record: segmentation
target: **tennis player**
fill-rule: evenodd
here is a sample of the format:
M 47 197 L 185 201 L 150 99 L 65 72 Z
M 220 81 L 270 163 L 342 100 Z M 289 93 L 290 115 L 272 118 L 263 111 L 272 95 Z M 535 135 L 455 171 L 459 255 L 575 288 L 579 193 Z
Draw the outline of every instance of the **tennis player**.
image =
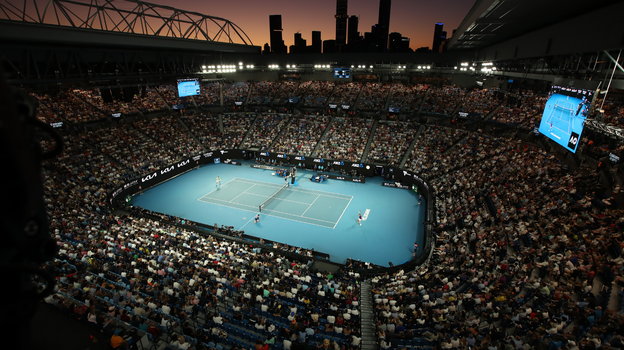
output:
M 255 216 L 254 221 L 255 223 L 259 223 L 260 219 L 260 215 L 259 213 Z
M 216 188 L 219 189 L 221 188 L 221 180 L 219 176 L 217 176 L 216 179 Z
M 358 211 L 358 216 L 357 221 L 358 225 L 360 225 L 361 227 L 362 223 L 362 219 L 363 221 L 362 215 L 360 211 Z

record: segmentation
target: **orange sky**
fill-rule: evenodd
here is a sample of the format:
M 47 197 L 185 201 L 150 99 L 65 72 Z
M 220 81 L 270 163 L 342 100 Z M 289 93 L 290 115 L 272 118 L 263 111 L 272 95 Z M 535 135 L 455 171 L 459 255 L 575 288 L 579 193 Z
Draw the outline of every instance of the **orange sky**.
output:
M 268 15 L 281 13 L 284 30 L 284 40 L 287 46 L 292 44 L 294 33 L 301 32 L 310 45 L 311 31 L 322 30 L 322 40 L 335 39 L 335 16 L 336 0 L 318 0 L 314 1 L 294 0 L 239 0 L 217 1 L 195 0 L 151 0 L 150 2 L 203 13 L 228 19 L 240 26 L 252 40 L 254 44 L 260 46 L 269 41 Z M 475 0 L 393 0 L 390 24 L 390 32 L 399 32 L 411 39 L 409 46 L 413 49 L 425 46 L 430 47 L 432 43 L 434 23 L 443 22 L 450 38 L 452 30 L 456 28 L 473 4 Z M 359 1 L 349 0 L 348 15 L 359 15 L 359 32 L 370 31 L 371 26 L 377 22 L 378 16 L 379 0 Z

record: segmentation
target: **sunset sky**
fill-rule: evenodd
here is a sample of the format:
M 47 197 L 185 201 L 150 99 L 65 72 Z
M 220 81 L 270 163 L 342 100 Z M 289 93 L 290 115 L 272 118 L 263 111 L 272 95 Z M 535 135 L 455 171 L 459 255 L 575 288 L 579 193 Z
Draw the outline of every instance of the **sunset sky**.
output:
M 231 20 L 243 29 L 256 45 L 261 46 L 269 41 L 269 14 L 281 14 L 285 45 L 292 45 L 294 33 L 300 32 L 310 45 L 312 30 L 322 30 L 322 40 L 335 39 L 335 20 L 336 0 L 221 0 L 217 1 L 199 0 L 150 0 L 150 2 L 225 18 Z M 410 47 L 414 49 L 424 46 L 430 47 L 433 39 L 433 30 L 435 22 L 443 22 L 450 38 L 453 29 L 458 26 L 476 0 L 392 0 L 390 32 L 399 32 L 410 38 Z M 348 14 L 359 16 L 359 33 L 370 31 L 371 26 L 378 21 L 379 0 L 350 0 L 348 4 Z

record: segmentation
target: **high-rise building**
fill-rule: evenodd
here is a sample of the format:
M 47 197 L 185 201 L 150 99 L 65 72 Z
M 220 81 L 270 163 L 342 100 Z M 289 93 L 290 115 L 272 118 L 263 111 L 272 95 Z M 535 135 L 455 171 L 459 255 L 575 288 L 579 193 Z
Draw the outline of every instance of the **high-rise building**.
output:
M 359 40 L 359 34 L 358 29 L 359 19 L 357 16 L 353 15 L 349 17 L 348 22 L 348 45 L 352 46 L 356 44 Z
M 337 52 L 336 44 L 335 40 L 324 40 L 323 43 L 323 53 L 333 53 Z
M 284 54 L 286 53 L 286 47 L 283 40 L 282 35 L 282 20 L 281 15 L 269 15 L 270 33 L 270 41 L 271 53 Z
M 436 53 L 440 52 L 442 42 L 446 39 L 446 33 L 443 29 L 444 23 L 439 22 L 435 24 L 433 41 L 432 46 L 432 52 Z
M 340 50 L 344 47 L 346 43 L 347 29 L 347 22 L 348 16 L 347 12 L 348 8 L 348 0 L 337 0 L 336 5 L 336 16 L 335 14 L 336 21 L 336 36 L 335 40 L 337 49 Z
M 302 38 L 302 34 L 298 32 L 294 34 L 294 44 L 291 48 L 290 53 L 305 53 L 306 51 L 306 40 Z
M 321 31 L 312 31 L 312 41 L 310 51 L 316 53 L 321 53 L 322 49 Z
M 410 52 L 409 43 L 410 39 L 401 35 L 402 34 L 397 32 L 393 32 L 389 34 L 389 51 L 392 52 Z
M 388 47 L 388 40 L 390 21 L 391 4 L 391 0 L 380 0 L 379 10 L 379 14 L 376 33 L 377 35 L 377 46 L 379 51 L 386 51 Z

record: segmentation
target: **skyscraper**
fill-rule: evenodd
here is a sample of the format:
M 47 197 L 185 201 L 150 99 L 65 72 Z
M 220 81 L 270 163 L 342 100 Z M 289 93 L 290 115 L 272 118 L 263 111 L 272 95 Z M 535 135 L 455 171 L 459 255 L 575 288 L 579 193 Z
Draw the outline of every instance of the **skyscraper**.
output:
M 348 17 L 347 13 L 348 5 L 348 0 L 337 0 L 336 5 L 336 16 L 335 14 L 336 22 L 336 36 L 335 40 L 336 42 L 336 46 L 339 51 L 344 47 L 346 43 L 347 27 L 347 21 Z
M 409 52 L 410 50 L 409 45 L 410 39 L 406 37 L 402 36 L 402 34 L 397 32 L 393 32 L 389 34 L 389 51 L 392 52 Z
M 388 47 L 388 40 L 390 20 L 391 4 L 391 0 L 380 0 L 379 11 L 379 15 L 377 29 L 377 45 L 379 51 L 386 51 Z
M 440 50 L 442 42 L 446 39 L 446 33 L 443 29 L 444 23 L 439 22 L 435 24 L 433 41 L 432 46 L 432 52 L 438 53 Z
M 322 49 L 321 31 L 312 31 L 312 35 L 311 52 L 317 53 L 321 53 Z
M 359 34 L 358 29 L 359 19 L 357 16 L 353 15 L 349 17 L 348 22 L 348 45 L 352 46 L 356 44 L 359 40 Z
M 270 33 L 270 45 L 272 53 L 282 54 L 286 54 L 286 47 L 283 40 L 282 35 L 282 20 L 281 15 L 269 15 Z
M 306 40 L 304 39 L 303 38 L 301 33 L 298 32 L 294 34 L 294 44 L 291 48 L 290 53 L 305 53 L 306 49 Z

